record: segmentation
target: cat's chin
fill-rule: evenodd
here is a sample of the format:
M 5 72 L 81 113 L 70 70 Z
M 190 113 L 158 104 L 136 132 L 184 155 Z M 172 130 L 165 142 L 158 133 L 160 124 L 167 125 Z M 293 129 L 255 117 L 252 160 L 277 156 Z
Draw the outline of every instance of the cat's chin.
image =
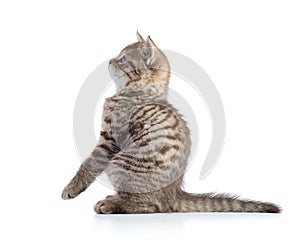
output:
M 117 73 L 116 75 L 116 71 L 115 66 L 114 67 L 111 63 L 108 68 L 109 68 L 109 72 L 111 79 L 113 79 L 115 85 L 116 91 L 120 91 L 123 87 L 124 89 L 125 83 L 126 81 L 124 77 L 120 76 Z
M 113 78 L 115 85 L 115 87 L 117 92 L 124 88 L 125 86 L 125 79 L 121 77 L 115 77 Z

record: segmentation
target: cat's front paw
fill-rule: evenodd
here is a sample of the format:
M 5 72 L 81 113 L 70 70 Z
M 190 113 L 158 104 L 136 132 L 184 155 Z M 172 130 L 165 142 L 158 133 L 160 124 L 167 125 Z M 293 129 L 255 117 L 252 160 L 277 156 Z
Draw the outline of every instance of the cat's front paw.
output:
M 77 197 L 82 191 L 83 190 L 76 185 L 72 183 L 71 183 L 67 185 L 64 189 L 62 193 L 62 199 L 67 200 L 67 199 L 71 199 Z

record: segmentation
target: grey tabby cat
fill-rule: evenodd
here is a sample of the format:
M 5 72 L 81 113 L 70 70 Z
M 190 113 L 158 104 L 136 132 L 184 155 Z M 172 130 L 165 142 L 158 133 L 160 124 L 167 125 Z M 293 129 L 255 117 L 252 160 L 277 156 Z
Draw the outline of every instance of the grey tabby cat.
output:
M 82 192 L 105 170 L 117 194 L 100 201 L 93 207 L 98 214 L 123 213 L 202 212 L 261 212 L 276 213 L 280 212 L 280 208 L 274 204 L 249 200 L 243 200 L 224 194 L 191 194 L 182 190 L 182 182 L 191 146 L 190 134 L 185 122 L 177 111 L 167 101 L 167 93 L 170 74 L 170 69 L 168 60 L 161 50 L 159 50 L 149 36 L 145 41 L 137 32 L 138 42 L 132 44 L 123 49 L 118 56 L 110 61 L 109 68 L 116 82 L 117 92 L 113 97 L 107 98 L 104 106 L 102 126 L 99 142 L 89 157 L 85 160 L 76 174 L 63 191 L 62 199 L 70 199 L 76 197 Z

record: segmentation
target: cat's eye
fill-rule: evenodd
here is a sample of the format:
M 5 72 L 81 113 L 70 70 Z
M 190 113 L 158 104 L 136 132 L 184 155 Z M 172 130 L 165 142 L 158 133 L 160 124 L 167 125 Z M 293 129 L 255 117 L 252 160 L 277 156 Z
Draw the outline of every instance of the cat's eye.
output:
M 124 63 L 126 61 L 126 57 L 124 56 L 121 58 L 120 58 L 119 62 L 122 63 Z

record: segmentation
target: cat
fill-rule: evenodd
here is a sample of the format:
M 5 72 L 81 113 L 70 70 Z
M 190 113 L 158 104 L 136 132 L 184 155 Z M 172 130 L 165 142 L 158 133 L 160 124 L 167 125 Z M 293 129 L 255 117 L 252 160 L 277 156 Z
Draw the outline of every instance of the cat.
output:
M 117 93 L 105 101 L 102 120 L 102 129 L 98 144 L 87 159 L 83 162 L 75 176 L 64 189 L 62 195 L 62 199 L 71 199 L 83 192 L 104 170 L 108 176 L 117 194 L 98 202 L 94 207 L 95 212 L 99 214 L 124 213 L 128 214 L 149 213 L 184 212 L 252 212 L 279 213 L 280 209 L 276 204 L 249 200 L 243 200 L 227 194 L 193 194 L 185 192 L 182 188 L 183 175 L 186 169 L 191 143 L 189 129 L 182 117 L 167 100 L 168 85 L 170 77 L 170 66 L 167 58 L 149 36 L 145 41 L 137 31 L 138 41 L 124 48 L 117 57 L 110 60 L 109 65 L 109 70 L 115 81 Z

